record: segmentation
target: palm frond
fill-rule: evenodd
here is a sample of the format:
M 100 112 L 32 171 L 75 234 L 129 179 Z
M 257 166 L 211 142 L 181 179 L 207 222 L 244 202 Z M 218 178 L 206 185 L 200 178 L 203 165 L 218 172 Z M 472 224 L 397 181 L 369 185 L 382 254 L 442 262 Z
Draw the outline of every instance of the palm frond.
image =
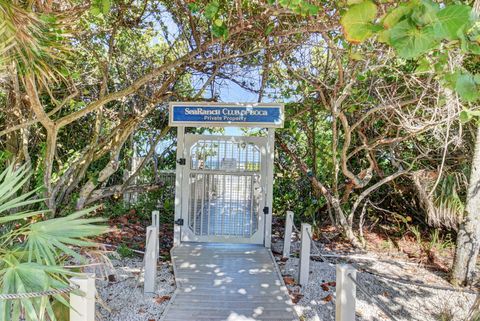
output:
M 17 221 L 23 219 L 45 212 L 46 211 L 25 211 L 13 213 L 10 211 L 30 205 L 36 204 L 42 201 L 42 199 L 34 199 L 30 198 L 38 191 L 34 190 L 23 194 L 19 194 L 24 185 L 29 180 L 31 175 L 29 170 L 25 165 L 15 170 L 14 170 L 13 165 L 9 165 L 0 175 L 0 224 L 4 224 L 13 221 Z
M 22 262 L 15 260 L 10 260 L 4 268 L 0 272 L 0 288 L 3 293 L 24 293 L 45 291 L 68 286 L 67 278 L 78 274 L 57 266 L 48 266 L 32 262 Z M 48 298 L 41 297 L 39 298 L 19 300 L 28 320 L 44 320 L 47 314 L 53 321 L 55 317 L 46 311 L 50 310 Z M 14 315 L 10 313 L 15 310 L 19 303 L 15 300 L 0 302 L 0 316 L 5 317 L 5 320 L 10 320 L 15 321 L 19 320 L 19 314 Z
M 86 209 L 64 217 L 35 222 L 25 219 L 45 211 L 30 211 L 24 207 L 28 205 L 33 205 L 43 200 L 31 198 L 36 191 L 21 194 L 21 189 L 28 181 L 30 174 L 29 170 L 23 166 L 16 169 L 10 165 L 0 175 L 0 227 L 2 231 L 0 235 L 0 293 L 16 293 L 37 292 L 61 288 L 68 285 L 67 278 L 77 274 L 62 267 L 65 257 L 73 257 L 80 261 L 85 260 L 75 248 L 87 246 L 91 247 L 96 246 L 95 242 L 89 240 L 88 237 L 96 236 L 107 231 L 107 227 L 96 225 L 104 219 L 85 217 L 95 209 Z M 0 320 L 7 320 L 18 321 L 22 316 L 28 321 L 56 320 L 51 298 L 46 296 L 38 298 L 15 300 L 0 300 Z M 67 306 L 69 305 L 62 295 L 53 295 L 56 301 Z M 13 228 L 13 224 L 4 224 L 12 222 L 18 222 L 24 220 L 22 226 Z
M 98 235 L 104 233 L 108 230 L 107 227 L 94 224 L 105 221 L 101 218 L 81 218 L 94 210 L 94 208 L 89 208 L 77 212 L 67 216 L 34 223 L 29 226 L 29 231 L 25 233 L 27 240 L 27 248 L 30 254 L 29 260 L 35 259 L 37 261 L 47 264 L 51 264 L 56 261 L 58 252 L 64 253 L 74 257 L 79 260 L 83 261 L 83 257 L 68 246 L 85 247 L 90 247 L 98 245 L 94 242 L 90 241 L 86 238 Z
M 0 56 L 2 57 L 0 61 L 0 72 L 2 72 L 1 66 L 5 66 L 11 63 L 15 63 L 20 74 L 34 73 L 42 83 L 58 80 L 61 75 L 52 62 L 62 60 L 64 55 L 69 50 L 64 39 L 66 38 L 54 15 L 37 13 L 33 10 L 22 7 L 17 3 L 13 3 L 7 0 L 0 0 Z

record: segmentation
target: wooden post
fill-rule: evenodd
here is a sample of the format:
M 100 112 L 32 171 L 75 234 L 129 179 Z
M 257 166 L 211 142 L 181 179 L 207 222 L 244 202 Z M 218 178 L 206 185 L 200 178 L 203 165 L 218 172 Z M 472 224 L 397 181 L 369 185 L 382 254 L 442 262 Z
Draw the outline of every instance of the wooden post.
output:
M 71 285 L 78 285 L 82 295 L 78 295 L 70 292 L 70 321 L 95 321 L 95 296 L 96 292 L 95 283 L 95 274 L 85 274 L 84 276 L 74 277 L 70 279 Z
M 157 265 L 157 256 L 156 251 L 159 238 L 155 237 L 156 227 L 152 226 L 148 226 L 146 233 L 145 259 L 144 274 L 144 294 L 155 293 L 156 287 Z
M 309 274 L 310 254 L 311 242 L 310 238 L 311 232 L 311 225 L 306 223 L 301 223 L 301 244 L 299 264 L 299 268 L 298 283 L 303 286 L 308 284 Z
M 356 293 L 356 286 L 354 282 L 350 279 L 349 274 L 356 280 L 356 271 L 351 265 L 345 264 L 338 264 L 336 267 L 336 312 L 335 321 L 355 321 Z
M 285 258 L 289 258 L 290 254 L 291 241 L 293 224 L 294 213 L 291 211 L 287 211 L 286 216 L 285 226 L 284 235 L 283 254 L 281 255 Z

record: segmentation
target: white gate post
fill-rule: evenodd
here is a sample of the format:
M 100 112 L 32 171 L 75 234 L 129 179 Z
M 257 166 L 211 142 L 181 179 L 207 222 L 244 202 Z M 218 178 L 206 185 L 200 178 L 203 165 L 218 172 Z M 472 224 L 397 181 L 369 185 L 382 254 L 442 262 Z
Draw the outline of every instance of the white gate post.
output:
M 310 252 L 311 246 L 311 242 L 310 238 L 311 232 L 311 225 L 306 223 L 301 223 L 301 244 L 299 264 L 299 270 L 298 283 L 303 286 L 303 285 L 307 285 L 309 277 Z
M 275 128 L 268 128 L 267 137 L 268 137 L 266 149 L 267 156 L 266 159 L 267 170 L 266 175 L 266 187 L 267 191 L 266 196 L 266 207 L 268 207 L 268 214 L 263 216 L 265 220 L 264 237 L 264 245 L 267 249 L 271 247 L 272 229 L 273 202 L 273 192 L 274 170 L 274 162 L 275 154 L 274 150 L 275 136 Z
M 290 255 L 291 239 L 292 235 L 292 231 L 294 214 L 291 210 L 286 212 L 286 217 L 284 235 L 283 253 L 282 256 L 287 259 Z
M 79 286 L 79 291 L 81 291 L 83 295 L 78 295 L 70 292 L 70 321 L 95 321 L 95 296 L 96 292 L 95 283 L 95 274 L 85 274 L 84 276 L 74 277 L 70 279 L 71 284 Z
M 157 255 L 156 251 L 158 244 L 158 237 L 155 237 L 156 227 L 152 226 L 147 227 L 146 236 L 145 256 L 144 277 L 144 294 L 150 293 L 154 293 L 156 288 L 157 264 Z
M 183 171 L 183 167 L 176 163 L 175 188 L 175 207 L 174 222 L 176 222 L 182 218 L 182 191 Z M 185 157 L 184 153 L 185 127 L 177 127 L 177 144 L 176 159 L 178 160 Z M 181 225 L 174 224 L 174 246 L 180 245 L 181 241 Z M 184 190 L 188 186 L 183 186 Z
M 345 264 L 338 264 L 336 267 L 336 314 L 335 321 L 355 321 L 356 293 L 356 284 L 352 281 L 348 275 L 350 274 L 353 279 L 356 279 L 356 271 L 351 265 Z

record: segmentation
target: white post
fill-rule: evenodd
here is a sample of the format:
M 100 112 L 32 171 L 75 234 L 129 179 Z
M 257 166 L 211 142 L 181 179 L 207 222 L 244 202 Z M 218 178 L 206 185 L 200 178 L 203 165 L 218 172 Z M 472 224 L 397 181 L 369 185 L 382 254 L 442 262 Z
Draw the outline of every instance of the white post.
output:
M 159 238 L 155 237 L 156 227 L 152 226 L 147 227 L 146 236 L 145 258 L 144 275 L 144 294 L 151 293 L 155 293 L 156 286 L 157 266 L 157 256 L 156 251 Z
M 265 232 L 264 245 L 267 249 L 271 247 L 271 238 L 273 207 L 273 191 L 274 169 L 274 157 L 275 129 L 273 128 L 268 128 L 268 139 L 266 149 L 267 156 L 266 159 L 267 166 L 266 179 L 266 186 L 267 190 L 266 197 L 266 207 L 268 207 L 269 211 L 268 215 L 264 215 L 265 221 Z
M 350 279 L 349 274 L 356 280 L 356 271 L 351 265 L 345 264 L 338 264 L 336 267 L 336 314 L 335 321 L 355 321 L 356 291 L 356 286 L 354 282 Z
M 291 210 L 286 212 L 286 217 L 284 235 L 283 253 L 282 256 L 287 259 L 290 255 L 291 240 L 292 234 L 293 222 L 294 214 Z
M 95 321 L 95 296 L 96 292 L 95 283 L 95 274 L 85 274 L 84 276 L 74 277 L 70 279 L 71 285 L 78 285 L 82 295 L 78 295 L 70 292 L 70 321 Z
M 303 286 L 308 284 L 309 274 L 310 254 L 311 242 L 310 238 L 311 232 L 311 225 L 306 223 L 301 223 L 301 244 L 299 264 L 299 270 L 298 283 Z
M 160 225 L 159 218 L 159 211 L 155 210 L 156 211 L 152 211 L 152 226 L 154 226 L 158 228 L 159 228 L 159 223 Z
M 174 220 L 176 221 L 182 218 L 182 196 L 181 198 L 182 192 L 183 170 L 182 165 L 176 164 L 175 189 L 175 209 Z M 176 159 L 185 158 L 184 151 L 185 127 L 177 127 L 177 144 Z M 174 223 L 174 246 L 180 245 L 181 241 L 181 226 Z M 183 188 L 188 188 L 185 185 Z
M 159 250 L 159 232 L 160 222 L 159 211 L 152 211 L 152 226 L 156 227 L 155 235 L 156 241 L 156 259 L 158 262 Z

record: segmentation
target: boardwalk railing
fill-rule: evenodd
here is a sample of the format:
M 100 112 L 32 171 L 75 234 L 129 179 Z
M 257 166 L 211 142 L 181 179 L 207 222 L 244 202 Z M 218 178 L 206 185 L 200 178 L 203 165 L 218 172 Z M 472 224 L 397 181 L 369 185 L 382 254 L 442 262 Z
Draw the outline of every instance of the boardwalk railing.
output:
M 37 292 L 22 293 L 4 294 L 0 294 L 0 301 L 5 300 L 26 300 L 35 298 L 51 296 L 61 294 L 70 293 L 70 321 L 95 321 L 95 297 L 96 293 L 95 282 L 95 274 L 91 273 L 87 273 L 70 279 L 70 286 L 63 288 Z
M 376 305 L 381 310 L 393 321 L 397 321 L 397 318 L 391 313 L 387 307 L 358 282 L 356 277 L 357 271 L 352 265 L 346 264 L 336 264 L 336 310 L 335 321 L 355 321 L 356 297 L 357 288 L 362 292 L 371 303 Z M 308 284 L 310 269 L 309 270 L 310 259 L 312 255 L 311 248 L 315 250 L 314 256 L 320 257 L 323 261 L 328 263 L 333 266 L 333 264 L 329 262 L 316 245 L 312 238 L 311 225 L 306 223 L 302 223 L 300 231 L 294 224 L 294 213 L 287 210 L 286 218 L 284 240 L 283 257 L 287 259 L 290 255 L 291 242 L 293 234 L 293 229 L 300 237 L 300 242 L 301 240 L 297 283 L 303 286 Z

